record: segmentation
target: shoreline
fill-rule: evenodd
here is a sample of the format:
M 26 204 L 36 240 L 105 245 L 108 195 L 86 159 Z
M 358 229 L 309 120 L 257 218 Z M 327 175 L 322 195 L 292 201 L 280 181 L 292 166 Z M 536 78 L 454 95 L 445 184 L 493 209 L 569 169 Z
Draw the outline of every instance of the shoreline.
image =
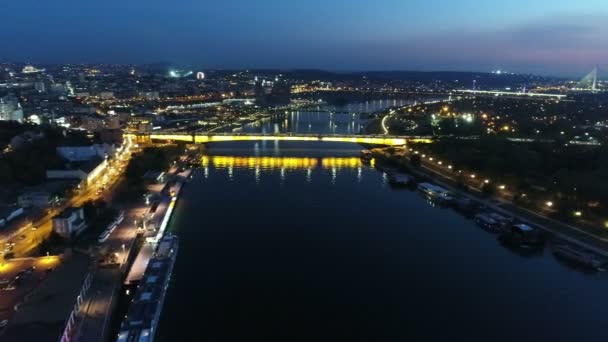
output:
M 505 202 L 493 197 L 488 198 L 484 198 L 478 190 L 473 188 L 471 192 L 466 192 L 458 188 L 454 181 L 431 169 L 423 165 L 418 168 L 407 167 L 407 172 L 419 177 L 424 177 L 429 178 L 434 182 L 441 186 L 446 188 L 458 196 L 474 200 L 481 203 L 490 209 L 496 212 L 513 217 L 522 222 L 530 224 L 552 234 L 556 237 L 569 243 L 583 247 L 595 253 L 608 257 L 608 239 L 603 238 L 588 232 L 582 229 L 554 219 L 539 215 L 527 209 L 514 204 Z M 405 166 L 393 156 L 381 155 L 375 155 L 374 157 L 399 166 Z

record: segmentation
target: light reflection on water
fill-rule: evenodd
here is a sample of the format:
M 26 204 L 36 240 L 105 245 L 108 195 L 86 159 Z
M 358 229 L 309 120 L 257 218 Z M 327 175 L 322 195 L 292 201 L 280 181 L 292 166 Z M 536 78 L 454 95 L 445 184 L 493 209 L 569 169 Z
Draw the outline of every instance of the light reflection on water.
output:
M 260 184 L 263 173 L 278 173 L 280 184 L 284 184 L 285 181 L 291 173 L 304 176 L 306 183 L 312 183 L 313 172 L 327 172 L 330 176 L 331 183 L 335 184 L 341 170 L 352 170 L 354 175 L 359 183 L 363 180 L 363 168 L 367 166 L 358 157 L 280 157 L 264 156 L 260 157 L 252 156 L 208 156 L 206 155 L 201 158 L 201 163 L 205 180 L 209 177 L 211 170 L 225 170 L 230 181 L 235 180 L 235 173 L 239 170 L 251 170 L 256 184 Z M 374 168 L 373 160 L 367 167 Z M 304 175 L 299 171 L 306 171 Z
M 205 169 L 206 176 L 210 165 L 217 169 L 229 169 L 231 174 L 233 168 L 248 169 L 255 170 L 256 175 L 263 170 L 281 169 L 282 176 L 284 176 L 284 170 L 308 170 L 319 167 L 326 169 L 331 169 L 333 173 L 337 169 L 349 168 L 347 169 L 360 169 L 363 165 L 359 157 L 325 157 L 321 158 L 307 157 L 277 157 L 265 156 L 261 157 L 251 156 L 203 156 L 201 161 L 202 165 Z

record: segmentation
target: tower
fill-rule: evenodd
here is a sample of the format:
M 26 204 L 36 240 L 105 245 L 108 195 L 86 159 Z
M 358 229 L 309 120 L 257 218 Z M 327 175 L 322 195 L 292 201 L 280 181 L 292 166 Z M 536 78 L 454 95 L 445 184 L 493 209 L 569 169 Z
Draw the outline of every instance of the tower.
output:
M 264 81 L 259 81 L 259 80 L 256 76 L 255 81 L 254 91 L 256 103 L 259 106 L 266 106 L 267 104 L 267 96 L 266 91 L 264 85 Z
M 597 83 L 598 71 L 599 66 L 596 65 L 596 66 L 592 72 L 593 76 L 592 87 L 592 91 L 596 91 L 597 87 Z
M 596 66 L 595 68 L 577 83 L 575 87 L 580 90 L 584 89 L 586 90 L 597 91 L 598 85 L 598 78 L 599 66 Z

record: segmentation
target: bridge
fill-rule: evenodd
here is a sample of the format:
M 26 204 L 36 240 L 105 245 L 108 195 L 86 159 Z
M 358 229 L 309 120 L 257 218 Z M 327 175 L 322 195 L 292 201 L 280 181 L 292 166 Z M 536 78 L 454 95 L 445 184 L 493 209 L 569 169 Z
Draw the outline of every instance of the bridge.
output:
M 321 142 L 343 142 L 363 144 L 395 146 L 404 145 L 408 142 L 421 143 L 433 143 L 432 136 L 404 136 L 382 135 L 351 135 L 327 134 L 276 133 L 271 134 L 251 133 L 189 133 L 167 132 L 159 132 L 157 133 L 130 133 L 125 135 L 137 143 L 146 143 L 158 141 L 177 141 L 191 143 L 209 143 L 239 141 L 298 141 Z

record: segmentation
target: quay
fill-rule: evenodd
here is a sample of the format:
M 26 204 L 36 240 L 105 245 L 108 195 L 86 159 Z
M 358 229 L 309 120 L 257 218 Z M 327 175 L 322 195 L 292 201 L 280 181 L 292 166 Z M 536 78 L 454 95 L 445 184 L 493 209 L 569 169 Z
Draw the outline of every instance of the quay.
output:
M 481 192 L 477 189 L 472 189 L 473 193 L 463 191 L 458 188 L 456 182 L 437 171 L 423 164 L 420 169 L 410 168 L 409 172 L 419 177 L 431 177 L 435 183 L 442 187 L 449 189 L 453 194 L 479 202 L 488 208 L 502 215 L 508 216 L 512 217 L 525 224 L 531 225 L 550 233 L 559 239 L 586 249 L 604 257 L 608 257 L 608 239 L 602 238 L 591 234 L 577 227 L 544 216 L 500 199 L 487 199 L 481 197 Z M 395 157 L 389 155 L 385 152 L 379 153 L 375 151 L 375 156 L 391 161 Z
M 102 267 L 95 270 L 92 274 L 92 279 L 89 290 L 82 300 L 82 304 L 74 314 L 75 319 L 70 328 L 69 334 L 65 334 L 60 342 L 77 341 L 100 341 L 109 340 L 113 313 L 116 309 L 123 284 L 129 285 L 139 283 L 143 278 L 150 263 L 154 259 L 171 217 L 173 209 L 186 179 L 190 176 L 190 169 L 178 174 L 175 166 L 167 172 L 166 180 L 156 184 L 151 184 L 148 188 L 158 199 L 159 203 L 154 213 L 147 219 L 151 222 L 152 229 L 142 231 L 137 225 L 138 220 L 149 212 L 149 207 L 142 203 L 125 210 L 125 219 L 115 230 L 104 244 L 102 250 L 117 254 L 119 264 L 113 267 Z M 139 248 L 138 240 L 143 241 L 143 245 Z
M 151 259 L 158 244 L 164 235 L 169 222 L 172 216 L 173 211 L 185 180 L 190 176 L 192 170 L 187 170 L 177 175 L 173 169 L 168 174 L 176 177 L 176 183 L 169 187 L 169 194 L 160 194 L 162 201 L 152 219 L 160 224 L 156 231 L 145 231 L 143 235 L 145 242 L 130 268 L 130 270 L 125 279 L 124 284 L 129 285 L 139 282 L 142 278 L 148 264 Z

